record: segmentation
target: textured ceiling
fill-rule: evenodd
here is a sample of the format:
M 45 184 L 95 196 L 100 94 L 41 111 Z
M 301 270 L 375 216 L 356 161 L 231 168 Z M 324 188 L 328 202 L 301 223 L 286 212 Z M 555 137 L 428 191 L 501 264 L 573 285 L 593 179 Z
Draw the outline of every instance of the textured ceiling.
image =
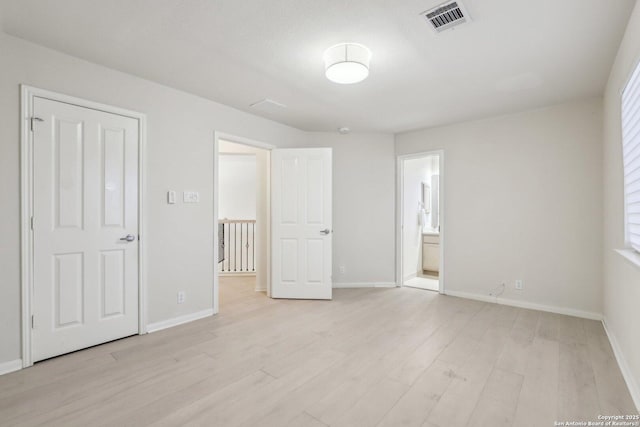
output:
M 429 0 L 109 0 L 0 0 L 0 16 L 4 32 L 104 65 L 192 93 L 305 130 L 334 130 L 343 125 L 358 131 L 397 132 L 536 107 L 601 94 L 635 0 L 464 0 L 473 22 L 436 35 L 418 14 L 440 2 Z M 366 44 L 373 53 L 370 77 L 362 83 L 343 87 L 325 79 L 322 58 L 325 48 L 345 40 Z M 251 109 L 248 105 L 267 97 L 288 107 Z

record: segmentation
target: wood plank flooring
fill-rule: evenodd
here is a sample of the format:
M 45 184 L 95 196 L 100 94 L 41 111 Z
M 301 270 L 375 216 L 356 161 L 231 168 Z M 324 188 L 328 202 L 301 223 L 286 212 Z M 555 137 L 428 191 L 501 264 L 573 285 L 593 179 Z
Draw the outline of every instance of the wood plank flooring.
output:
M 600 322 L 444 296 L 424 290 L 408 288 L 376 289 L 335 289 L 333 301 L 305 301 L 273 300 L 253 291 L 253 278 L 222 278 L 220 315 L 148 335 L 128 338 L 38 363 L 34 367 L 0 377 L 0 425 L 5 426 L 257 426 L 440 426 L 552 426 L 554 421 L 596 420 L 598 415 L 637 414 Z

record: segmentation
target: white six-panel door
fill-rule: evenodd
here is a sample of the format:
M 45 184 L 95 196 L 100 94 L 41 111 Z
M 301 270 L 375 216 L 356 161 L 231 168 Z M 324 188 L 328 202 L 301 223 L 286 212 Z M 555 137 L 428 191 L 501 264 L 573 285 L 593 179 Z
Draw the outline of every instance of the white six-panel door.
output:
M 138 123 L 135 119 L 51 100 L 34 97 L 34 116 L 43 120 L 34 122 L 33 137 L 33 303 L 32 358 L 36 361 L 137 333 L 138 329 L 138 150 L 139 139 Z
M 310 149 L 278 149 L 272 151 L 272 285 L 271 297 L 276 298 L 319 299 L 332 299 L 332 152 L 330 148 L 312 148 Z

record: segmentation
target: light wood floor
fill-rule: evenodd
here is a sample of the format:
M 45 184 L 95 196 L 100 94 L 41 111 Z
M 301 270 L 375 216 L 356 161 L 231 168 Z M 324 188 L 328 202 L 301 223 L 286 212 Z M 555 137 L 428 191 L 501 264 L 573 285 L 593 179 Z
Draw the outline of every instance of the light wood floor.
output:
M 598 414 L 637 414 L 602 327 L 598 322 L 450 297 L 412 288 L 335 290 L 332 302 L 273 300 L 253 291 L 250 279 L 223 279 L 220 315 L 153 334 L 133 337 L 46 361 L 25 370 L 0 377 L 0 425 L 129 426 L 357 426 L 552 426 L 554 420 L 595 420 Z

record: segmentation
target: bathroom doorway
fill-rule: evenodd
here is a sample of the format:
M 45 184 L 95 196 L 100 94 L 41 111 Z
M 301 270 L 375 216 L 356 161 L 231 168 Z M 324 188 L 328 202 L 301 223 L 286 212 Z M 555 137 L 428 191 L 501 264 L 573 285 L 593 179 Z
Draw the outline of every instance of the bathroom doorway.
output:
M 443 293 L 443 257 L 442 190 L 443 153 L 439 151 L 398 157 L 398 184 L 399 188 L 398 213 L 399 226 L 398 231 L 398 283 L 405 286 Z

